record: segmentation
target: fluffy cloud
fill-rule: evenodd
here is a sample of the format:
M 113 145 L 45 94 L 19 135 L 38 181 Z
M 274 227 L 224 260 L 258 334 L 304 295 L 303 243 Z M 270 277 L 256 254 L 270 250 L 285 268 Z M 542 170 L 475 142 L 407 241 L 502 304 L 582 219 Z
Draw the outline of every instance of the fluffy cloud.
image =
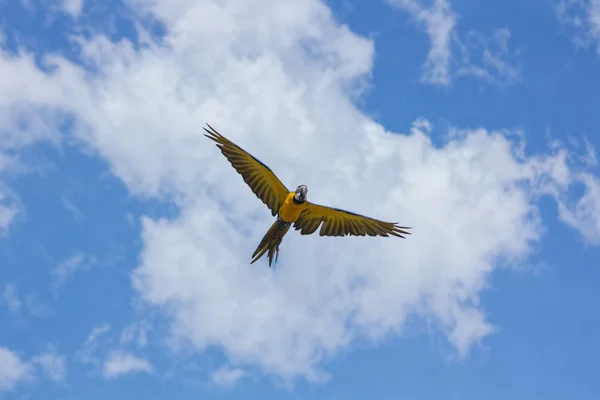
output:
M 490 38 L 477 31 L 468 31 L 464 38 L 460 38 L 456 30 L 458 15 L 454 10 L 449 0 L 435 0 L 426 7 L 421 0 L 387 0 L 391 5 L 403 10 L 411 15 L 414 20 L 423 26 L 430 42 L 430 47 L 427 58 L 423 66 L 421 81 L 427 83 L 444 86 L 449 86 L 455 77 L 470 76 L 485 80 L 491 83 L 504 84 L 511 83 L 517 80 L 520 74 L 520 69 L 518 65 L 518 55 L 509 49 L 508 42 L 511 33 L 505 28 L 497 29 Z M 472 61 L 479 55 L 480 60 Z
M 94 74 L 56 55 L 45 61 L 53 65 L 53 73 L 40 72 L 29 55 L 0 55 L 0 72 L 11 79 L 0 80 L 0 120 L 34 115 L 44 137 L 54 137 L 64 115 L 75 115 L 74 137 L 108 161 L 112 172 L 136 195 L 176 202 L 182 212 L 172 219 L 142 218 L 143 252 L 132 279 L 141 300 L 162 310 L 171 322 L 171 340 L 201 352 L 213 345 L 223 350 L 231 366 L 226 373 L 250 366 L 285 379 L 321 379 L 320 363 L 360 338 L 376 340 L 390 333 L 402 333 L 408 315 L 417 315 L 443 332 L 461 357 L 495 329 L 479 303 L 479 293 L 486 287 L 491 271 L 502 266 L 516 266 L 533 251 L 544 230 L 536 203 L 540 195 L 563 193 L 574 177 L 562 148 L 550 154 L 523 155 L 523 140 L 509 132 L 452 129 L 446 133 L 446 144 L 438 148 L 431 143 L 432 123 L 417 119 L 407 134 L 391 132 L 368 118 L 352 103 L 370 74 L 374 44 L 337 23 L 324 3 L 316 0 L 241 1 L 137 0 L 139 13 L 148 12 L 163 23 L 168 33 L 158 45 L 139 27 L 144 46 L 138 47 L 125 40 L 114 44 L 104 37 L 77 38 L 86 64 L 94 66 Z M 290 188 L 300 183 L 309 185 L 309 199 L 415 227 L 409 239 L 302 237 L 292 230 L 285 239 L 276 272 L 259 263 L 249 267 L 249 256 L 273 219 L 201 130 L 205 120 L 270 166 Z M 126 352 L 112 353 L 103 366 L 108 377 L 129 370 L 151 371 L 150 364 Z M 104 327 L 85 343 L 90 350 Z

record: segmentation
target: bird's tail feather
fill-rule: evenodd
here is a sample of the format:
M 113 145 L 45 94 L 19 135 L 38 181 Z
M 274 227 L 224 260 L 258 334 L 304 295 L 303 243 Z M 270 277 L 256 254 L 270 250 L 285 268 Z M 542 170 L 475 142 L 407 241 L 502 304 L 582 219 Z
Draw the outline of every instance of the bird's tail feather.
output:
M 267 232 L 252 255 L 253 259 L 250 264 L 252 264 L 262 257 L 266 252 L 269 260 L 269 266 L 270 268 L 275 254 L 275 262 L 277 262 L 279 251 L 279 246 L 281 243 L 283 238 L 289 229 L 291 224 L 282 224 L 276 220 Z

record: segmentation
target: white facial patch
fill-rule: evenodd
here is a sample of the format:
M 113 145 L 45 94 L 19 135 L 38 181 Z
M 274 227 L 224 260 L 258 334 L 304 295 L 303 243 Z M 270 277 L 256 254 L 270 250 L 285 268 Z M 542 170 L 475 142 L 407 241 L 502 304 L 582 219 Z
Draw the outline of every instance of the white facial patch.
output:
M 304 201 L 306 198 L 307 191 L 307 187 L 305 186 L 300 186 L 297 190 L 295 195 L 295 199 L 299 201 Z

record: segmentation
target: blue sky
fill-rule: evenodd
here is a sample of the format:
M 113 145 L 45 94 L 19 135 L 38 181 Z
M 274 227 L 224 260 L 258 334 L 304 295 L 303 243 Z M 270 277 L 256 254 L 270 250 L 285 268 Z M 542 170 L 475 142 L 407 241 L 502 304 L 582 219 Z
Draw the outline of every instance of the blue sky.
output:
M 600 304 L 600 169 L 596 162 L 600 117 L 594 104 L 600 90 L 600 3 L 593 1 L 507 1 L 496 4 L 460 0 L 319 1 L 196 1 L 0 0 L 0 362 L 0 399 L 326 398 L 497 399 L 598 399 Z M 415 227 L 407 240 L 286 236 L 276 271 L 261 261 L 249 267 L 250 255 L 272 221 L 268 210 L 256 199 L 215 147 L 200 134 L 205 121 L 269 165 L 290 188 L 307 182 L 311 200 Z

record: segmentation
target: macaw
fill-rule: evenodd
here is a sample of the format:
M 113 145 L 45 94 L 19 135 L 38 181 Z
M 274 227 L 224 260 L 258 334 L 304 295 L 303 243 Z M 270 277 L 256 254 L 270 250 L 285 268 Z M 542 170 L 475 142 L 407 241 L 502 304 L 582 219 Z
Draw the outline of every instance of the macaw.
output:
M 251 265 L 268 252 L 269 268 L 275 254 L 275 264 L 279 254 L 279 247 L 285 235 L 292 226 L 303 235 L 309 235 L 313 233 L 321 226 L 319 236 L 344 236 L 348 235 L 359 236 L 380 236 L 387 237 L 391 235 L 402 238 L 411 232 L 406 231 L 411 227 L 399 226 L 395 223 L 385 222 L 343 210 L 319 205 L 307 201 L 307 195 L 308 189 L 306 185 L 298 185 L 295 191 L 289 191 L 268 166 L 223 136 L 208 124 L 208 128 L 202 128 L 207 132 L 205 136 L 214 141 L 222 153 L 242 177 L 256 196 L 268 207 L 276 220 L 262 239 L 252 256 Z

